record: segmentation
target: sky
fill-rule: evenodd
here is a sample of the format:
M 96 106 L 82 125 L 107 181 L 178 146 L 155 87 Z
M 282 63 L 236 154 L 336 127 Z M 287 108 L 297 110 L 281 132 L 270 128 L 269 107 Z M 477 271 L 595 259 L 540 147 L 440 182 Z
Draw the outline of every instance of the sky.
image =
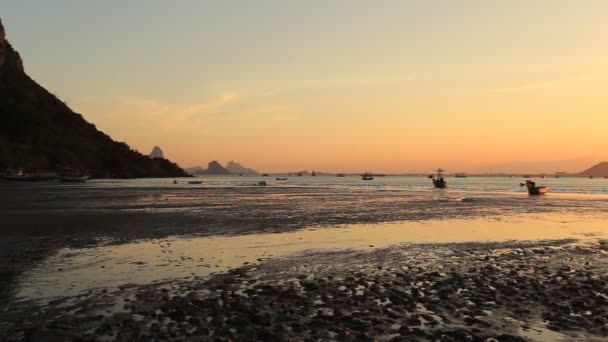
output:
M 158 144 L 169 158 L 185 167 L 234 160 L 263 172 L 310 170 L 333 172 L 426 172 L 439 167 L 455 172 L 531 172 L 580 171 L 595 162 L 608 159 L 608 43 L 608 1 L 528 1 L 368 1 L 346 0 L 324 1 L 168 1 L 146 0 L 120 1 L 0 1 L 1 15 L 10 42 L 21 53 L 27 73 L 107 134 L 147 154 Z

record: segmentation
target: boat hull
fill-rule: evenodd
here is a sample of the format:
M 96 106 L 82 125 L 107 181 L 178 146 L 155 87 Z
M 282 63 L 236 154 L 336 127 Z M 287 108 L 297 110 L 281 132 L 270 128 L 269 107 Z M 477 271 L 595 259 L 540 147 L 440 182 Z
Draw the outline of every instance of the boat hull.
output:
M 75 183 L 80 183 L 85 182 L 91 177 L 87 176 L 61 176 L 57 178 L 62 182 Z
M 45 175 L 7 175 L 3 177 L 8 181 L 21 182 L 43 181 L 47 181 L 54 180 L 58 177 L 55 176 Z
M 548 188 L 546 187 L 531 187 L 529 188 L 528 189 L 528 193 L 531 195 L 540 195 L 545 194 L 548 192 Z

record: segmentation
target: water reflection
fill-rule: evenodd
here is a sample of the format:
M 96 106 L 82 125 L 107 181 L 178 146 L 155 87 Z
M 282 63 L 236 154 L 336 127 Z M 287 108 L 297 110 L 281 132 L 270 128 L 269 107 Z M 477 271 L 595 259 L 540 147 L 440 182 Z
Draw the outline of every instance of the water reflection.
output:
M 247 264 L 263 262 L 266 258 L 274 258 L 303 252 L 354 249 L 366 250 L 404 243 L 445 243 L 452 242 L 560 239 L 566 238 L 585 239 L 608 238 L 607 216 L 549 215 L 528 214 L 516 216 L 504 216 L 493 219 L 447 220 L 416 222 L 402 222 L 370 225 L 360 224 L 329 228 L 317 228 L 284 233 L 239 235 L 230 237 L 172 238 L 146 241 L 128 244 L 79 249 L 64 249 L 21 277 L 17 298 L 23 299 L 38 299 L 79 294 L 98 287 L 116 287 L 131 283 L 142 284 L 170 279 L 203 277 Z

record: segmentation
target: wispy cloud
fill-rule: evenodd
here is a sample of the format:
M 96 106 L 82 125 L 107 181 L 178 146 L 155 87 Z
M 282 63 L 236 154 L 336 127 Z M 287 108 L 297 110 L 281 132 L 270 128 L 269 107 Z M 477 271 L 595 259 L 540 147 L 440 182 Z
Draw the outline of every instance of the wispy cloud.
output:
M 270 89 L 264 92 L 262 96 L 275 96 L 285 92 L 313 90 L 336 87 L 354 87 L 371 86 L 384 84 L 408 82 L 412 80 L 414 76 L 382 76 L 378 77 L 366 77 L 332 78 L 308 80 L 303 80 L 287 82 L 284 86 L 280 86 L 274 89 Z
M 481 90 L 479 93 L 504 93 L 523 92 L 527 92 L 550 88 L 554 88 L 574 83 L 586 81 L 591 79 L 594 77 L 587 75 L 550 81 L 523 84 L 515 86 L 509 87 L 497 88 Z
M 113 100 L 106 98 L 102 100 L 90 99 L 77 103 L 84 113 L 92 113 L 99 119 L 100 123 L 125 122 L 144 122 L 151 127 L 155 127 L 161 131 L 172 132 L 201 128 L 204 124 L 204 118 L 214 116 L 226 106 L 239 98 L 236 92 L 227 91 L 219 94 L 213 99 L 206 102 L 184 104 L 172 103 L 138 97 L 128 97 L 122 96 Z

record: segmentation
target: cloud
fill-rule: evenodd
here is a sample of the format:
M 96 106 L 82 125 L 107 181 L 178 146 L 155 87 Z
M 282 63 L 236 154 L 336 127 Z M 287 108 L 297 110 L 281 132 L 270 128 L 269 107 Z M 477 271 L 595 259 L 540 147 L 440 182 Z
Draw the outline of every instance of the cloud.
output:
M 174 132 L 187 130 L 200 129 L 204 124 L 204 118 L 213 116 L 238 98 L 238 93 L 226 91 L 217 95 L 215 99 L 205 102 L 185 104 L 172 103 L 137 97 L 127 97 L 123 96 L 113 99 L 108 98 L 100 99 L 89 99 L 78 101 L 77 106 L 85 113 L 92 113 L 101 125 L 122 122 L 132 124 L 144 123 L 148 127 L 157 129 L 166 132 Z
M 378 77 L 366 77 L 344 78 L 333 78 L 309 80 L 292 81 L 287 85 L 278 88 L 265 91 L 262 95 L 265 96 L 275 96 L 286 92 L 297 91 L 316 90 L 325 88 L 340 87 L 356 87 L 371 86 L 383 84 L 410 82 L 413 78 L 412 76 L 380 76 Z
M 531 83 L 510 87 L 498 88 L 481 90 L 479 93 L 505 93 L 522 92 L 526 92 L 533 91 L 541 89 L 553 88 L 573 83 L 585 81 L 592 79 L 592 77 L 587 75 L 571 78 L 565 78 L 565 79 L 536 83 Z

